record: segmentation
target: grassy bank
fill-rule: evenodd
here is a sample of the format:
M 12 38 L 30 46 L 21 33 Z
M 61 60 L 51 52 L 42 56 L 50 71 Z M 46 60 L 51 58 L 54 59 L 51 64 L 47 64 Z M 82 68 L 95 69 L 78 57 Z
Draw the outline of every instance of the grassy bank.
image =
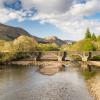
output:
M 100 56 L 95 56 L 90 60 L 96 61 L 100 61 Z

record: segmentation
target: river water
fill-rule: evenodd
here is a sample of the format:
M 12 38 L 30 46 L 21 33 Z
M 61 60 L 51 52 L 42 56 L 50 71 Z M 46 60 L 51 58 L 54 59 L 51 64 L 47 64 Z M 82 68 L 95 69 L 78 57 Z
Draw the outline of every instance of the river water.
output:
M 32 66 L 1 66 L 0 69 L 0 100 L 93 100 L 93 99 L 90 95 L 86 86 L 85 80 L 84 79 L 80 73 L 79 73 L 77 68 L 73 68 L 69 66 L 67 66 L 65 67 L 65 71 L 62 71 L 51 76 L 45 75 L 40 74 L 38 71 L 38 67 Z

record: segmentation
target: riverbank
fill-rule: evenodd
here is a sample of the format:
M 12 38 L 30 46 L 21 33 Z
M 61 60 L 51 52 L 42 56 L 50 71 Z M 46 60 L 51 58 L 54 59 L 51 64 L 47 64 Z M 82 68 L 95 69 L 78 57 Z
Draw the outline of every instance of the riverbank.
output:
M 95 66 L 100 67 L 100 61 L 88 61 L 89 66 L 90 65 L 94 65 Z
M 53 63 L 57 64 L 61 63 L 59 64 L 69 64 L 70 62 L 71 61 L 64 62 L 66 61 L 12 61 L 4 64 L 7 65 L 26 65 L 24 66 L 31 65 L 37 65 L 35 66 L 39 65 L 38 66 L 42 64 L 42 65 L 53 64 Z
M 90 79 L 87 81 L 88 87 L 91 93 L 95 98 L 95 100 L 100 100 L 100 73 L 98 74 L 94 77 Z

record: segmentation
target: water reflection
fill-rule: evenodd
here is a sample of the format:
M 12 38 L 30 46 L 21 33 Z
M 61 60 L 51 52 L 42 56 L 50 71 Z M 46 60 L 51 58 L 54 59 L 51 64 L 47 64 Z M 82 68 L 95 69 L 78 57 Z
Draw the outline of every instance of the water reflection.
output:
M 85 79 L 88 80 L 94 79 L 96 77 L 100 77 L 100 67 L 92 65 L 88 65 L 87 63 L 82 63 L 81 68 L 82 71 L 81 71 Z
M 61 71 L 65 71 L 65 65 L 61 63 L 52 63 L 51 61 L 51 63 L 44 65 L 40 65 L 39 68 L 39 72 L 45 75 L 53 75 Z
M 62 71 L 51 76 L 43 75 L 38 72 L 38 67 L 32 66 L 5 66 L 1 66 L 5 69 L 1 69 L 0 72 L 0 100 L 93 100 L 93 99 L 89 94 L 84 80 L 80 73 L 79 73 L 77 68 L 70 67 L 68 64 L 66 67 L 64 65 L 65 71 Z
M 94 66 L 95 65 L 90 65 L 85 62 L 82 62 L 81 64 L 81 68 L 84 72 L 85 70 L 91 72 L 93 71 L 100 72 L 100 67 Z

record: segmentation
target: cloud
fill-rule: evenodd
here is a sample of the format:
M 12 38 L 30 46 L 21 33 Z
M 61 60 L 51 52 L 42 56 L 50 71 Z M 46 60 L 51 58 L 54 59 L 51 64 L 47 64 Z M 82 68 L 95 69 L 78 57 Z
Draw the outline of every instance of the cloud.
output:
M 21 0 L 23 8 L 28 9 L 34 8 L 39 12 L 46 13 L 50 14 L 48 13 L 63 13 L 67 11 L 71 6 L 73 2 L 73 0 L 31 0 L 25 1 L 27 0 Z
M 99 4 L 100 6 L 100 1 L 98 0 L 89 0 L 84 4 L 80 4 L 82 3 L 74 5 L 73 6 L 71 9 L 71 10 L 73 14 L 74 16 L 74 14 L 77 15 L 89 15 L 100 11 L 100 7 Z
M 10 8 L 9 9 L 4 6 L 4 2 L 5 3 L 11 4 L 17 1 L 15 0 L 0 0 L 0 22 L 8 22 L 6 21 L 17 19 L 18 21 L 22 21 L 27 19 L 28 20 L 34 20 L 41 21 L 39 22 L 43 24 L 45 23 L 49 23 L 54 25 L 60 29 L 66 34 L 72 34 L 74 36 L 79 36 L 79 38 L 84 36 L 84 32 L 87 27 L 91 27 L 89 28 L 94 32 L 99 33 L 100 29 L 99 27 L 100 25 L 99 21 L 95 19 L 85 19 L 84 16 L 90 16 L 95 13 L 100 12 L 100 0 L 20 0 L 22 8 L 19 10 L 17 10 Z
M 18 11 L 11 9 L 7 10 L 9 9 L 2 8 L 2 10 L 0 7 L 0 21 L 1 23 L 5 23 L 11 20 L 15 20 L 15 19 L 19 21 L 19 22 L 25 20 L 26 18 L 27 12 L 25 12 L 22 10 Z
M 12 4 L 16 2 L 18 0 L 0 0 L 0 22 L 3 23 L 8 22 L 6 21 L 17 19 L 19 21 L 23 20 L 24 19 L 22 11 L 17 11 L 13 9 L 9 8 L 8 10 L 5 6 L 5 2 L 7 4 Z
M 0 0 L 0 7 L 5 7 L 4 4 L 4 3 L 11 4 L 17 1 L 18 0 Z
M 94 32 L 95 32 L 99 34 L 100 28 L 99 29 L 100 23 L 98 20 L 88 19 L 84 19 L 84 16 L 88 16 L 100 11 L 100 1 L 96 0 L 89 0 L 85 3 L 77 3 L 77 4 L 75 3 L 70 6 L 69 9 L 68 9 L 63 13 L 59 13 L 55 14 L 52 10 L 52 13 L 49 13 L 49 14 L 45 12 L 39 11 L 37 15 L 32 17 L 31 19 L 34 20 L 39 20 L 42 24 L 45 23 L 50 23 L 61 29 L 64 33 L 69 34 L 67 33 L 74 35 L 78 34 L 77 35 L 78 38 L 78 35 L 83 37 L 86 29 L 88 27 Z M 75 39 L 77 39 L 76 37 Z
M 98 20 L 88 19 L 84 19 L 84 16 L 92 15 L 93 14 L 100 11 L 99 3 L 98 0 L 89 0 L 85 3 L 72 4 L 69 10 L 65 10 L 67 11 L 65 13 L 61 13 L 55 14 L 53 12 L 48 14 L 49 13 L 40 12 L 42 11 L 38 12 L 38 14 L 37 15 L 32 17 L 32 20 L 38 20 L 42 23 L 50 23 L 61 29 L 65 34 L 69 34 L 68 33 L 72 35 L 76 36 L 76 33 L 78 38 L 78 36 L 80 37 L 81 35 L 81 38 L 85 35 L 83 34 L 88 26 L 93 32 L 99 33 L 100 31 L 100 22 Z

